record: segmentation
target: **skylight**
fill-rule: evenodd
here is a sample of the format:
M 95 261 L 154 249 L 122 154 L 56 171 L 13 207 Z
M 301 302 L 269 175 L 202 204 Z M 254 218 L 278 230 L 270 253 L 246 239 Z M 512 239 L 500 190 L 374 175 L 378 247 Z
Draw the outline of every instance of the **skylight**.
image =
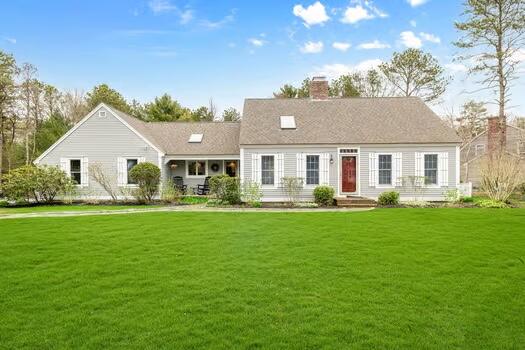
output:
M 202 142 L 203 134 L 191 134 L 191 135 L 188 141 L 190 143 L 200 143 Z
M 280 120 L 281 129 L 295 129 L 296 127 L 295 119 L 294 116 L 282 116 L 281 115 Z

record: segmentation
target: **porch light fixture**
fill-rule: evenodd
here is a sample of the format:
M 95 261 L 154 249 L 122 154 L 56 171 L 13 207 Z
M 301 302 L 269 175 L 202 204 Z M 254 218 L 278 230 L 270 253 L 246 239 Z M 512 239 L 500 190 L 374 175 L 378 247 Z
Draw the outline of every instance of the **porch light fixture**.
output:
M 173 170 L 174 170 L 179 166 L 174 162 L 170 164 L 170 168 Z
M 333 156 L 331 154 L 330 156 L 330 164 L 333 164 L 334 162 Z

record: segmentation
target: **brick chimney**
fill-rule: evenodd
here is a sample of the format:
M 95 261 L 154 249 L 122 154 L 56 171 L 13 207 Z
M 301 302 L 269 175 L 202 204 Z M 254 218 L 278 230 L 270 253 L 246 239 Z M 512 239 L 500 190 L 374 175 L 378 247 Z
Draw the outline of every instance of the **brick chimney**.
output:
M 488 117 L 487 120 L 487 131 L 488 149 L 489 155 L 493 155 L 501 150 L 505 147 L 506 141 L 506 125 L 502 125 L 501 121 L 499 117 Z
M 328 81 L 326 77 L 320 76 L 316 76 L 318 77 L 313 77 L 310 84 L 310 95 L 311 99 L 318 100 L 324 100 L 328 99 L 329 95 L 328 85 Z

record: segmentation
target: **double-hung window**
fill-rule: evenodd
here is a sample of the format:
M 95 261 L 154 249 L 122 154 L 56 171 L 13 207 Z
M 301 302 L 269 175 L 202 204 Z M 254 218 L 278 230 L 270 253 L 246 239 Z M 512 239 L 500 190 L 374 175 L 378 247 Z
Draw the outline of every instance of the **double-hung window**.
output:
M 425 154 L 424 157 L 424 168 L 425 184 L 430 185 L 437 185 L 438 183 L 438 154 Z
M 318 155 L 307 155 L 306 158 L 306 185 L 319 185 L 320 179 L 319 173 L 320 171 L 320 156 Z
M 136 158 L 128 158 L 127 160 L 126 158 L 127 180 L 127 184 L 130 185 L 136 185 L 136 182 L 132 180 L 130 176 L 130 172 L 133 167 L 138 164 L 138 159 Z
M 70 164 L 70 177 L 75 181 L 77 185 L 81 185 L 83 183 L 81 182 L 82 176 L 82 164 L 81 159 L 71 159 L 69 160 Z
M 190 177 L 202 177 L 207 175 L 207 162 L 203 160 L 194 160 L 192 161 L 188 161 L 187 164 L 187 176 Z
M 274 185 L 275 183 L 275 157 L 272 155 L 265 155 L 261 156 L 261 184 L 264 185 Z
M 392 154 L 378 154 L 378 185 L 388 186 L 392 185 Z

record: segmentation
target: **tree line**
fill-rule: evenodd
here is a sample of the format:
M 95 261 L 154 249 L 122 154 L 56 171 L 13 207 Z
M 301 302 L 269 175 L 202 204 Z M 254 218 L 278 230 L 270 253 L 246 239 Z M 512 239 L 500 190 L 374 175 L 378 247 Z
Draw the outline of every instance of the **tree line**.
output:
M 18 64 L 12 54 L 0 51 L 0 174 L 23 165 L 31 164 L 41 153 L 47 149 L 96 106 L 103 102 L 120 110 L 148 122 L 171 121 L 240 121 L 241 114 L 234 108 L 228 108 L 219 116 L 212 98 L 207 106 L 202 106 L 193 110 L 183 106 L 169 95 L 165 94 L 148 103 L 142 104 L 135 100 L 129 102 L 117 91 L 106 84 L 98 85 L 85 94 L 77 90 L 71 91 L 61 91 L 55 87 L 38 79 L 38 69 L 33 65 L 28 63 Z

